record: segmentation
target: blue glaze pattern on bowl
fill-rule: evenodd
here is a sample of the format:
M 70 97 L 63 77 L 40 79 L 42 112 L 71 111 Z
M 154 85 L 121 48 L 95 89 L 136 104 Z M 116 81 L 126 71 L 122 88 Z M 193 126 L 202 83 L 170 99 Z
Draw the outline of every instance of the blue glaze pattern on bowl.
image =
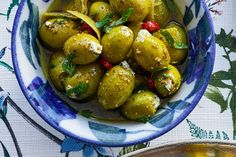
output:
M 20 4 L 15 18 L 12 36 L 12 57 L 17 79 L 24 94 L 31 105 L 40 116 L 48 123 L 56 129 L 67 136 L 80 140 L 87 143 L 104 146 L 123 146 L 132 145 L 151 140 L 160 136 L 171 130 L 187 117 L 197 104 L 202 96 L 208 84 L 214 63 L 215 53 L 215 46 L 214 31 L 211 18 L 204 0 L 174 0 L 184 16 L 183 21 L 187 29 L 190 49 L 188 59 L 185 67 L 184 74 L 183 84 L 179 92 L 174 95 L 167 104 L 163 105 L 149 122 L 145 124 L 127 121 L 123 121 L 119 123 L 103 122 L 86 118 L 78 114 L 77 111 L 68 106 L 57 94 L 51 86 L 47 78 L 43 73 L 43 65 L 41 65 L 42 55 L 40 52 L 40 47 L 37 43 L 37 36 L 40 20 L 40 14 L 46 11 L 52 0 L 22 0 Z

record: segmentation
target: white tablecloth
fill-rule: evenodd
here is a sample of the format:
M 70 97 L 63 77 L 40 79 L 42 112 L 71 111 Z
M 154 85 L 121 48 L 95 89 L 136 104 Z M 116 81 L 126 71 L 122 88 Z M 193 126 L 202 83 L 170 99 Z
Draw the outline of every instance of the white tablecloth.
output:
M 219 104 L 211 100 L 204 96 L 191 114 L 180 125 L 161 137 L 150 142 L 149 146 L 174 141 L 180 141 L 188 139 L 214 139 L 233 142 L 233 117 L 236 122 L 236 116 L 234 118 L 230 106 L 231 93 L 229 97 L 229 101 L 225 103 L 219 102 L 221 92 L 225 100 L 230 92 L 236 92 L 224 87 L 218 89 L 216 84 L 215 86 L 208 88 L 208 91 L 217 93 L 219 93 L 215 96 L 219 98 L 216 100 Z M 0 140 L 4 145 L 12 157 L 17 157 L 17 152 L 12 137 L 9 131 L 9 127 L 11 127 L 18 143 L 22 154 L 25 157 L 61 157 L 66 155 L 61 153 L 60 152 L 61 146 L 49 138 L 38 129 L 33 127 L 16 110 L 8 104 L 6 118 L 0 122 Z M 0 52 L 0 61 L 3 65 L 0 65 L 0 87 L 5 91 L 0 93 L 0 97 L 5 94 L 9 93 L 11 98 L 16 104 L 20 108 L 31 118 L 50 133 L 49 137 L 53 135 L 63 140 L 64 136 L 55 130 L 42 120 L 32 108 L 23 95 L 16 80 L 14 73 L 10 72 L 8 68 L 4 67 L 5 63 L 12 67 L 11 52 L 11 33 L 9 32 L 12 28 L 14 16 L 17 9 L 17 5 L 12 9 L 8 20 L 6 14 L 12 0 L 1 0 L 0 7 L 0 50 L 5 50 L 5 54 L 2 58 Z M 220 15 L 216 14 L 212 11 L 212 16 L 213 16 L 216 34 L 220 34 L 222 28 L 228 35 L 232 29 L 236 29 L 236 5 L 235 0 L 226 0 L 218 5 L 213 5 L 213 10 L 219 11 Z M 224 49 L 217 42 L 216 59 L 214 72 L 223 71 L 228 71 L 230 64 L 223 56 L 225 53 Z M 234 48 L 234 52 L 230 53 L 231 62 L 236 61 L 236 52 Z M 113 154 L 117 154 L 124 148 L 112 148 Z M 78 152 L 70 153 L 70 156 L 82 156 L 82 151 Z M 236 30 L 232 33 L 231 37 L 235 42 Z M 4 156 L 3 148 L 2 150 L 0 146 L 0 156 Z M 225 83 L 230 84 L 230 81 L 224 81 Z M 209 2 L 214 2 L 218 0 L 212 0 Z M 234 109 L 234 114 L 236 115 L 236 109 Z M 132 151 L 135 148 L 129 147 Z M 236 72 L 236 67 L 234 67 L 234 72 Z

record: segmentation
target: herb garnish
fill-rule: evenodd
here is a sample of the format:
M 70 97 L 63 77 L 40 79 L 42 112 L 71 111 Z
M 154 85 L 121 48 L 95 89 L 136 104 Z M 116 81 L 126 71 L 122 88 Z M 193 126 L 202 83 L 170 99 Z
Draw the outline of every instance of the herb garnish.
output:
M 93 112 L 89 110 L 83 110 L 79 112 L 79 114 L 87 118 L 91 118 L 89 119 L 93 118 L 91 119 L 96 118 L 93 114 Z
M 97 28 L 101 28 L 104 27 L 104 26 L 109 24 L 112 19 L 114 15 L 113 13 L 110 13 L 108 14 L 101 20 L 97 22 L 96 21 L 96 26 Z
M 75 94 L 78 96 L 79 96 L 85 93 L 88 89 L 89 85 L 86 83 L 84 83 L 80 82 L 77 86 L 68 90 L 67 90 L 66 94 L 68 95 Z
M 188 45 L 184 44 L 186 43 L 178 42 L 179 43 L 175 42 L 174 47 L 177 49 L 187 49 L 188 47 Z
M 178 49 L 187 49 L 188 47 L 189 46 L 184 43 L 180 42 L 175 42 L 173 37 L 172 36 L 168 31 L 164 30 L 160 30 L 160 34 L 164 37 L 170 47 Z
M 143 117 L 138 119 L 137 121 L 144 123 L 146 123 L 150 120 L 150 116 L 145 116 Z
M 72 76 L 74 74 L 75 66 L 75 65 L 71 63 L 75 56 L 75 55 L 76 54 L 72 53 L 68 55 L 64 61 L 62 65 L 63 70 L 70 76 Z
M 114 27 L 118 26 L 122 24 L 123 24 L 128 21 L 129 17 L 133 14 L 134 10 L 134 8 L 128 8 L 127 10 L 122 13 L 122 17 L 116 21 L 113 21 L 109 26 L 109 24 L 112 19 L 113 15 L 109 14 L 106 15 L 102 20 L 97 22 L 96 25 L 97 28 L 102 28 L 103 26 L 103 31 L 107 33 L 108 32 Z
M 155 69 L 152 71 L 152 77 L 153 79 L 157 79 L 157 74 L 162 73 L 165 71 L 170 70 L 170 68 L 166 67 L 163 68 L 159 69 L 161 68 Z

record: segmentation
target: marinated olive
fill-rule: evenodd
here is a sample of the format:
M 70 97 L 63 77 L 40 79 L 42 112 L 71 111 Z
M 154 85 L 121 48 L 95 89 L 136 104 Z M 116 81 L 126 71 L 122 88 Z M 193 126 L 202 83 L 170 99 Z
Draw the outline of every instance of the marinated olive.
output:
M 67 75 L 64 70 L 63 71 L 62 65 L 65 59 L 65 56 L 63 52 L 56 52 L 55 54 L 54 52 L 50 58 L 49 67 L 49 74 L 52 81 L 52 82 L 57 89 L 61 91 L 65 90 L 64 89 L 64 83 L 67 76 Z
M 77 23 L 72 20 L 60 18 L 54 18 L 56 19 L 52 19 L 48 20 L 40 27 L 39 32 L 40 37 L 43 42 L 48 46 L 54 49 L 61 49 L 63 46 L 65 41 L 70 37 L 78 33 L 77 26 L 78 28 Z
M 168 65 L 166 69 L 160 70 L 160 72 L 154 75 L 155 81 L 155 86 L 156 90 L 161 96 L 166 97 L 172 95 L 174 93 L 180 88 L 181 82 L 182 81 L 181 76 L 178 70 L 178 69 L 171 65 Z
M 177 48 L 179 49 L 169 46 L 169 45 L 167 41 L 163 35 L 159 32 L 155 33 L 154 32 L 154 36 L 158 38 L 163 41 L 166 45 L 169 51 L 170 56 L 171 60 L 170 63 L 173 64 L 178 65 L 184 62 L 187 56 L 188 52 L 188 51 L 187 47 L 183 48 Z M 176 43 L 187 45 L 188 44 L 187 37 L 187 36 L 184 30 L 178 25 L 173 23 L 169 25 L 162 31 L 167 31 L 171 35 L 174 40 L 175 44 Z
M 53 1 L 48 10 L 48 12 L 66 12 L 67 10 L 71 10 L 80 12 L 84 14 L 87 14 L 90 1 L 86 0 L 57 0 Z
M 102 67 L 97 63 L 91 63 L 93 64 L 85 65 L 84 65 L 76 67 L 74 75 L 72 77 L 68 77 L 65 83 L 65 86 L 67 94 L 69 97 L 77 100 L 81 100 L 89 97 L 94 95 L 97 91 L 99 84 L 103 76 L 104 72 Z
M 42 25 L 39 30 L 39 35 L 43 45 L 55 52 L 50 56 L 49 65 L 42 64 L 43 71 L 47 78 L 49 74 L 51 81 L 58 90 L 63 92 L 70 98 L 82 102 L 92 99 L 96 96 L 98 103 L 106 110 L 118 109 L 125 118 L 141 122 L 146 122 L 155 114 L 160 102 L 159 96 L 163 98 L 170 96 L 178 91 L 182 80 L 181 75 L 177 68 L 172 65 L 180 65 L 185 61 L 188 51 L 188 46 L 187 35 L 184 29 L 179 23 L 183 18 L 177 8 L 171 0 L 54 0 L 49 8 L 41 18 Z M 100 119 L 96 111 L 94 116 Z M 44 53 L 40 59 L 44 61 Z M 45 72 L 47 68 L 49 73 L 45 73 Z
M 150 13 L 147 18 L 150 20 L 155 21 L 157 21 L 159 25 L 163 26 L 168 20 L 170 17 L 169 9 L 168 8 L 166 2 L 166 0 L 151 0 L 152 6 Z
M 129 51 L 132 46 L 133 40 L 133 34 L 132 30 L 125 26 L 119 26 L 112 29 L 102 37 L 101 42 L 101 43 L 103 47 L 103 51 L 102 56 L 106 59 L 111 63 L 118 63 L 124 60 L 124 59 L 127 55 Z
M 93 62 L 98 58 L 102 51 L 102 47 L 97 39 L 93 36 L 89 34 L 83 33 L 79 34 L 77 34 L 71 37 L 65 42 L 64 47 L 64 52 L 66 56 L 71 55 L 75 56 L 74 57 L 72 61 L 75 64 L 82 64 L 80 65 L 88 64 Z
M 129 17 L 129 21 L 134 22 L 141 22 L 149 13 L 151 8 L 151 4 L 150 0 L 109 0 L 111 6 L 114 11 L 120 14 L 125 11 L 129 8 L 133 8 L 134 10 L 133 14 Z
M 113 12 L 109 4 L 105 2 L 99 1 L 98 2 L 94 2 L 91 6 L 90 8 L 89 15 L 91 17 L 96 21 L 100 21 L 101 20 L 108 14 L 114 13 Z
M 132 95 L 128 100 L 122 107 L 121 105 L 121 113 L 127 118 L 133 120 L 142 121 L 142 119 L 147 119 L 154 115 L 156 112 L 157 107 L 160 105 L 160 100 L 158 97 L 158 96 L 151 92 L 147 91 L 140 91 L 137 93 Z
M 155 69 L 159 69 L 168 65 L 170 61 L 170 57 L 168 51 L 168 50 L 163 42 L 150 34 L 147 30 L 141 30 L 138 35 L 138 36 L 135 40 L 133 46 L 134 52 L 134 56 L 137 62 L 146 70 L 150 72 L 151 72 Z
M 132 73 L 130 69 L 127 69 L 121 66 L 117 65 L 108 71 L 105 75 L 99 86 L 98 91 L 98 100 L 101 105 L 106 109 L 114 109 L 124 104 L 129 97 L 131 95 L 134 88 L 135 80 L 134 74 Z

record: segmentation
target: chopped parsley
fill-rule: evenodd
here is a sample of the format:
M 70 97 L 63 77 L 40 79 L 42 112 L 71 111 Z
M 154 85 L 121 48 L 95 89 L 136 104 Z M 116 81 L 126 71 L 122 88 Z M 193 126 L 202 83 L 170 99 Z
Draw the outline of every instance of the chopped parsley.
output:
M 178 49 L 187 49 L 188 47 L 189 46 L 184 43 L 180 42 L 175 42 L 173 37 L 172 36 L 168 31 L 164 30 L 160 30 L 160 34 L 164 37 L 170 47 Z
M 77 86 L 66 91 L 66 94 L 69 95 L 75 94 L 75 95 L 79 96 L 85 93 L 88 89 L 89 85 L 86 83 L 84 83 L 80 82 Z
M 162 68 L 161 69 L 159 68 L 155 69 L 152 71 L 152 75 L 153 79 L 157 79 L 157 74 L 162 73 L 164 74 L 164 71 L 169 70 L 171 70 L 167 67 Z
M 107 33 L 108 32 L 113 28 L 117 26 L 121 25 L 127 22 L 129 18 L 133 13 L 134 12 L 134 8 L 128 8 L 127 10 L 122 13 L 122 17 L 116 21 L 113 21 L 112 23 L 111 21 L 113 16 L 115 15 L 111 14 L 108 14 L 100 21 L 96 23 L 96 27 L 98 28 L 102 28 L 103 26 L 103 31 Z M 111 24 L 109 23 L 111 22 Z
M 96 21 L 96 26 L 97 28 L 101 28 L 109 24 L 111 21 L 114 15 L 113 13 L 110 13 L 108 14 L 101 20 L 97 22 Z
M 71 63 L 73 62 L 72 61 L 75 56 L 76 55 L 72 53 L 68 55 L 64 61 L 62 65 L 63 70 L 70 76 L 72 76 L 74 73 L 75 69 L 75 65 Z

